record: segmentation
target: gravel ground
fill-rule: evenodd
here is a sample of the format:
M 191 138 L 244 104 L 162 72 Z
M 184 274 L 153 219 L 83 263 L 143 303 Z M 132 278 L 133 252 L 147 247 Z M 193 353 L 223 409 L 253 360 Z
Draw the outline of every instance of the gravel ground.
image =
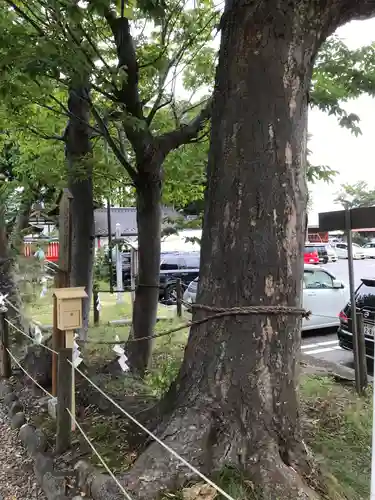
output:
M 12 431 L 2 409 L 0 407 L 0 500 L 46 500 L 45 496 L 42 492 L 37 483 L 33 470 L 32 460 L 28 457 L 17 436 L 17 431 Z

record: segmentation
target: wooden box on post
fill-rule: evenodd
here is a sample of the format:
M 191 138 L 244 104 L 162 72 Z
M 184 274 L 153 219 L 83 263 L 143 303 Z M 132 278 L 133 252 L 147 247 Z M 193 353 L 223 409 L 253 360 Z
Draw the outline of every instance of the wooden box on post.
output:
M 56 351 L 64 347 L 69 348 L 73 348 L 74 334 L 74 330 L 82 327 L 82 309 L 83 307 L 82 300 L 88 297 L 83 287 L 59 288 L 54 290 L 54 315 L 53 346 Z M 52 365 L 52 395 L 57 396 L 57 360 L 55 355 L 55 361 Z
M 57 318 L 57 328 L 62 331 L 71 331 L 82 327 L 82 300 L 88 297 L 83 287 L 65 288 L 57 289 L 53 292 L 56 298 Z

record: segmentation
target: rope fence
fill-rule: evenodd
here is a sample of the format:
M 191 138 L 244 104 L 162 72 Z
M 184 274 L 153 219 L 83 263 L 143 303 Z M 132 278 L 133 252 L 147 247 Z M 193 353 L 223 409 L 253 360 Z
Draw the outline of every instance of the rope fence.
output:
M 32 337 L 23 332 L 5 317 L 6 313 L 3 309 L 1 313 L 1 339 L 3 354 L 7 353 L 13 362 L 33 384 L 52 400 L 56 400 L 57 413 L 56 418 L 58 422 L 56 434 L 56 447 L 61 453 L 70 447 L 72 430 L 78 430 L 109 475 L 117 485 L 126 500 L 134 500 L 118 480 L 79 423 L 75 415 L 75 388 L 74 383 L 75 377 L 74 373 L 78 373 L 83 378 L 99 393 L 120 411 L 125 417 L 136 425 L 170 454 L 206 483 L 228 500 L 235 499 L 181 456 L 147 428 L 115 401 L 72 362 L 71 349 L 62 349 L 57 352 L 40 343 L 58 356 L 59 368 L 58 372 L 59 378 L 57 398 L 37 381 L 22 365 L 20 361 L 9 348 L 9 331 L 8 327 L 23 334 L 29 339 L 35 341 Z M 9 378 L 12 374 L 10 369 L 8 373 L 2 374 Z M 64 366 L 70 366 L 70 371 L 64 370 Z M 60 404 L 69 401 L 70 404 Z M 62 435 L 58 435 L 59 429 Z
M 104 468 L 118 486 L 120 490 L 128 500 L 133 500 L 132 498 L 115 476 L 93 444 L 76 419 L 68 408 L 66 410 L 77 428 L 93 452 L 101 463 Z
M 195 474 L 216 490 L 219 493 L 229 500 L 235 500 L 231 496 L 192 465 L 166 444 L 152 432 L 149 430 L 115 401 L 99 387 L 88 377 L 83 372 L 77 368 L 74 369 L 93 387 L 125 416 L 129 420 L 139 427 L 144 432 L 175 458 L 188 468 Z M 73 365 L 69 362 L 73 366 Z
M 21 334 L 33 342 L 33 344 L 36 344 L 56 355 L 59 353 L 45 344 L 42 343 L 42 337 L 39 342 L 35 337 L 32 337 L 22 330 L 12 323 L 6 318 L 5 319 L 6 323 L 14 330 Z
M 11 360 L 31 381 L 37 387 L 50 398 L 55 401 L 57 425 L 56 438 L 56 451 L 61 452 L 65 451 L 71 447 L 73 431 L 78 431 L 89 446 L 109 475 L 117 485 L 126 500 L 133 500 L 131 496 L 117 479 L 76 418 L 75 397 L 75 386 L 76 374 L 80 375 L 87 383 L 116 408 L 130 421 L 157 443 L 168 453 L 221 495 L 228 500 L 235 500 L 231 496 L 161 439 L 146 427 L 102 389 L 74 363 L 73 346 L 61 348 L 55 350 L 44 344 L 37 342 L 41 346 L 56 356 L 58 365 L 57 394 L 52 393 L 44 387 L 25 369 L 9 347 L 9 330 L 19 332 L 35 344 L 36 339 L 22 330 L 8 319 L 3 307 L 0 311 L 1 344 L 3 357 L 1 365 L 3 377 L 11 377 Z M 184 323 L 168 330 L 151 336 L 134 339 L 109 341 L 78 341 L 81 343 L 113 345 L 152 339 L 172 334 L 183 329 L 225 317 L 251 315 L 270 315 L 299 316 L 303 318 L 310 318 L 311 312 L 299 307 L 277 306 L 250 306 L 225 308 L 192 303 L 187 305 L 192 309 L 212 313 L 197 320 Z M 5 302 L 19 312 L 9 301 L 5 298 Z M 323 316 L 323 317 L 337 320 L 337 316 Z M 38 327 L 37 322 L 31 322 Z
M 6 348 L 6 350 L 14 362 L 30 380 L 45 394 L 50 397 L 53 398 L 52 394 L 48 391 L 35 380 L 23 367 L 19 361 L 12 353 L 9 348 Z

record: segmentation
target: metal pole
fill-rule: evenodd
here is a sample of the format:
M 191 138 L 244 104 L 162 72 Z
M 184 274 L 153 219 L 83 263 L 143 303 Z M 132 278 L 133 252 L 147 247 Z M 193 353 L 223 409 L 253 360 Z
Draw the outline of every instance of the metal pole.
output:
M 357 319 L 358 341 L 358 354 L 360 370 L 360 376 L 361 392 L 363 393 L 368 385 L 367 367 L 366 352 L 364 330 L 364 320 L 362 312 L 357 312 Z
M 108 198 L 107 201 L 107 216 L 108 238 L 108 264 L 109 268 L 110 284 L 110 290 L 112 294 L 113 292 L 113 284 L 112 280 L 113 276 L 113 268 L 112 247 L 112 239 L 111 218 L 111 213 L 110 198 Z
M 113 284 L 112 280 L 113 274 L 113 269 L 112 246 L 112 240 L 111 217 L 111 205 L 110 198 L 108 195 L 107 202 L 107 217 L 108 239 L 108 261 L 110 281 L 110 292 L 113 293 Z M 104 151 L 105 163 L 108 167 L 108 144 L 106 139 L 104 137 Z
M 351 220 L 350 210 L 346 209 L 345 212 L 345 219 L 346 231 L 348 254 L 349 287 L 350 291 L 351 314 L 353 341 L 353 349 L 355 369 L 355 379 L 356 389 L 359 394 L 361 393 L 361 377 L 358 342 L 358 329 L 357 324 L 355 292 L 354 277 L 353 258 L 352 243 Z
M 131 281 L 131 297 L 132 309 L 134 306 L 135 297 L 136 279 L 136 272 L 135 251 L 133 247 L 132 246 L 130 251 L 131 259 L 130 265 Z
M 123 303 L 123 292 L 122 294 L 123 286 L 122 263 L 122 255 L 120 251 L 120 244 L 119 242 L 121 238 L 121 226 L 117 222 L 116 227 L 116 238 L 118 242 L 116 248 L 116 274 L 117 296 L 117 303 Z

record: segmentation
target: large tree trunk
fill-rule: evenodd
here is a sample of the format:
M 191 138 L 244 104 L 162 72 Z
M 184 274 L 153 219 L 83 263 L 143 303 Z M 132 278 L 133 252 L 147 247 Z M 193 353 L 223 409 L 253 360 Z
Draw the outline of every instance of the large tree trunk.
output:
M 69 120 L 66 136 L 66 155 L 68 164 L 69 180 L 69 188 L 73 197 L 72 202 L 72 241 L 70 286 L 84 286 L 89 297 L 83 303 L 83 328 L 80 334 L 82 340 L 86 339 L 89 320 L 90 306 L 91 302 L 90 297 L 92 289 L 92 276 L 94 253 L 94 224 L 91 144 L 90 139 L 91 131 L 88 125 L 90 118 L 90 109 L 87 100 L 88 92 L 86 87 L 72 87 L 69 93 L 68 108 L 72 115 Z
M 214 99 L 208 173 L 208 191 L 201 251 L 201 263 L 198 304 L 223 308 L 255 305 L 300 307 L 307 193 L 305 177 L 306 167 L 307 96 L 315 53 L 324 34 L 324 27 L 316 25 L 321 13 L 301 2 L 298 7 L 287 1 L 259 2 L 255 5 L 229 1 L 222 20 L 222 36 Z M 316 498 L 315 494 L 303 480 L 310 472 L 299 424 L 298 381 L 298 364 L 300 348 L 300 318 L 294 314 L 282 315 L 230 315 L 192 328 L 179 377 L 164 400 L 165 418 L 159 430 L 163 441 L 203 472 L 211 474 L 227 465 L 241 468 L 255 486 L 259 499 L 281 499 Z M 154 498 L 161 487 L 176 488 L 192 474 L 155 442 L 138 460 L 125 480 L 130 488 L 135 487 L 140 498 Z M 195 310 L 193 321 L 213 313 L 205 310 Z
M 139 173 L 137 184 L 137 215 L 138 237 L 138 278 L 133 311 L 133 338 L 150 337 L 154 332 L 154 327 L 156 322 L 159 292 L 160 247 L 161 243 L 161 190 L 160 167 L 156 165 L 148 172 Z M 138 375 L 143 376 L 150 360 L 153 342 L 151 338 L 143 341 L 130 342 L 127 347 L 130 366 Z

